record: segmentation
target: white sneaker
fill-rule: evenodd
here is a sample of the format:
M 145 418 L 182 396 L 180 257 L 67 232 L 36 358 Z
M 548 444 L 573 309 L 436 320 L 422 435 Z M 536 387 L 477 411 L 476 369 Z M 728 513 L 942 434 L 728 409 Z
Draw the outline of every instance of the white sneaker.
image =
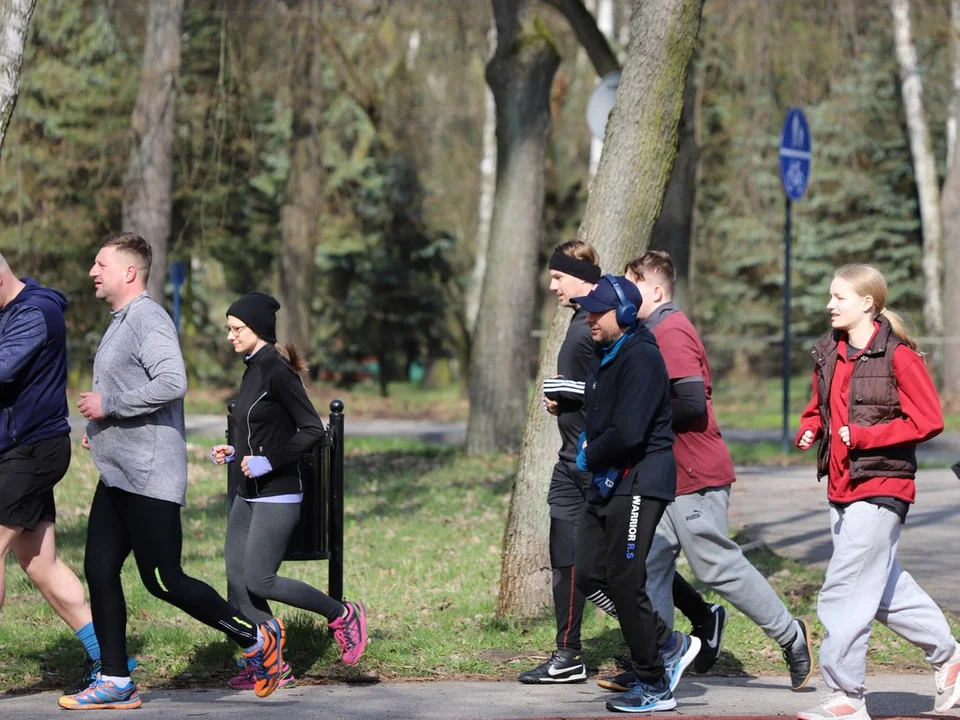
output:
M 935 700 L 935 711 L 940 712 L 948 710 L 960 703 L 960 684 L 957 677 L 960 676 L 960 645 L 959 643 L 952 657 L 935 672 L 936 695 Z
M 871 720 L 867 712 L 865 699 L 851 697 L 840 691 L 821 697 L 821 704 L 816 707 L 797 713 L 798 720 L 831 720 L 835 718 L 842 718 L 846 720 Z

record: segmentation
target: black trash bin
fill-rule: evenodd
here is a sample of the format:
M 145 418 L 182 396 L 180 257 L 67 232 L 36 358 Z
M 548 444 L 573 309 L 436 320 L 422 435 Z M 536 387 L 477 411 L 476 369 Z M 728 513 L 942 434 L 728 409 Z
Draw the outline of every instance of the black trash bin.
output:
M 301 459 L 301 475 L 304 481 L 304 495 L 301 505 L 300 520 L 289 541 L 284 561 L 329 560 L 329 595 L 338 600 L 342 600 L 343 556 L 343 466 L 344 406 L 341 400 L 334 400 L 330 405 L 330 415 L 324 438 L 311 453 Z M 227 485 L 228 513 L 234 502 L 241 473 L 238 457 L 236 462 L 227 464 Z M 228 402 L 226 443 L 238 447 L 234 441 L 236 424 L 233 415 L 236 400 Z

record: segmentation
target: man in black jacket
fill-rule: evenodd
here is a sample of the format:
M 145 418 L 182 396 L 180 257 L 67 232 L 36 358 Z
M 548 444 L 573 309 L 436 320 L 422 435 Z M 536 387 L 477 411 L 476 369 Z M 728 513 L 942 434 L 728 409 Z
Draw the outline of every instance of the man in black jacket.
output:
M 586 681 L 586 667 L 582 660 L 580 627 L 586 598 L 576 587 L 574 551 L 577 526 L 590 476 L 576 468 L 577 440 L 585 425 L 583 406 L 584 383 L 594 348 L 585 312 L 571 300 L 575 296 L 587 294 L 601 277 L 598 256 L 593 247 L 581 240 L 571 240 L 556 247 L 549 261 L 550 288 L 557 296 L 561 306 L 574 311 L 557 360 L 558 376 L 544 380 L 544 408 L 557 418 L 562 443 L 551 479 L 548 496 L 550 511 L 550 556 L 553 579 L 553 595 L 557 626 L 556 650 L 546 662 L 520 674 L 519 681 L 528 684 L 552 684 L 582 682 Z M 601 589 L 588 599 L 607 612 L 613 614 L 613 604 Z
M 674 689 L 684 668 L 695 658 L 700 640 L 671 632 L 654 611 L 646 591 L 646 559 L 658 523 L 668 503 L 674 499 L 676 480 L 669 381 L 666 366 L 651 332 L 636 318 L 642 299 L 636 286 L 625 278 L 605 275 L 588 295 L 573 299 L 586 313 L 596 350 L 587 375 L 585 390 L 586 428 L 580 439 L 576 466 L 592 475 L 576 543 L 577 586 L 587 597 L 606 584 L 617 610 L 620 626 L 631 653 L 632 668 L 638 680 L 624 696 L 606 702 L 609 710 L 638 713 L 675 709 Z

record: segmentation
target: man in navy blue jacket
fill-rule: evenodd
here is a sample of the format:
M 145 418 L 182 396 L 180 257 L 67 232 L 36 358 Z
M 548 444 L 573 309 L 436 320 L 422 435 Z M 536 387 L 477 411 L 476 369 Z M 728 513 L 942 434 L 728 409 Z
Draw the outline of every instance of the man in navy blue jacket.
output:
M 615 606 L 623 634 L 631 653 L 631 666 L 637 680 L 625 695 L 607 702 L 608 710 L 642 713 L 676 708 L 673 692 L 684 669 L 693 661 L 700 647 L 700 640 L 670 630 L 654 611 L 646 590 L 646 560 L 658 522 L 677 491 L 669 378 L 662 355 L 651 332 L 636 318 L 642 299 L 638 288 L 625 278 L 605 275 L 588 295 L 573 299 L 586 313 L 596 350 L 586 377 L 584 396 L 586 427 L 579 440 L 578 467 L 592 476 L 576 540 L 577 586 L 588 597 L 605 583 Z
M 5 595 L 5 559 L 11 548 L 24 570 L 56 612 L 76 632 L 93 662 L 99 660 L 99 649 L 84 591 L 76 574 L 57 557 L 53 524 L 56 516 L 53 488 L 65 476 L 71 457 L 67 402 L 66 331 L 63 313 L 68 301 L 62 293 L 41 286 L 32 279 L 19 280 L 0 254 L 0 608 Z

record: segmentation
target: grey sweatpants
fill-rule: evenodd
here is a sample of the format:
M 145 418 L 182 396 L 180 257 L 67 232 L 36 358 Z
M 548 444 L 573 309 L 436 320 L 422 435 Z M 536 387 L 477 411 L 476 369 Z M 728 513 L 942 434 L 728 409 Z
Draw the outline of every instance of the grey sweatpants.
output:
M 927 662 L 936 665 L 949 660 L 957 646 L 942 611 L 897 560 L 896 554 L 902 526 L 899 516 L 888 508 L 861 501 L 841 509 L 831 506 L 830 513 L 833 553 L 827 568 L 825 581 L 818 598 L 818 615 L 827 632 L 820 648 L 819 666 L 826 686 L 860 698 L 865 694 L 866 656 L 872 623 L 875 618 L 925 652 Z
M 738 544 L 730 539 L 728 514 L 730 485 L 679 496 L 669 505 L 658 526 L 651 550 L 647 559 L 647 591 L 657 612 L 669 626 L 673 626 L 674 610 L 672 589 L 677 557 L 682 549 L 696 578 L 717 592 L 760 627 L 767 635 L 782 645 L 792 640 L 796 632 L 791 614 L 764 577 L 745 557 Z
M 251 503 L 238 496 L 234 501 L 228 520 L 225 548 L 225 558 L 228 589 L 228 600 L 248 618 L 259 624 L 274 618 L 267 600 L 274 600 L 325 616 L 329 621 L 343 616 L 344 606 L 321 591 L 303 582 L 278 576 L 277 572 L 284 557 L 289 539 L 299 520 L 301 506 L 297 503 Z

